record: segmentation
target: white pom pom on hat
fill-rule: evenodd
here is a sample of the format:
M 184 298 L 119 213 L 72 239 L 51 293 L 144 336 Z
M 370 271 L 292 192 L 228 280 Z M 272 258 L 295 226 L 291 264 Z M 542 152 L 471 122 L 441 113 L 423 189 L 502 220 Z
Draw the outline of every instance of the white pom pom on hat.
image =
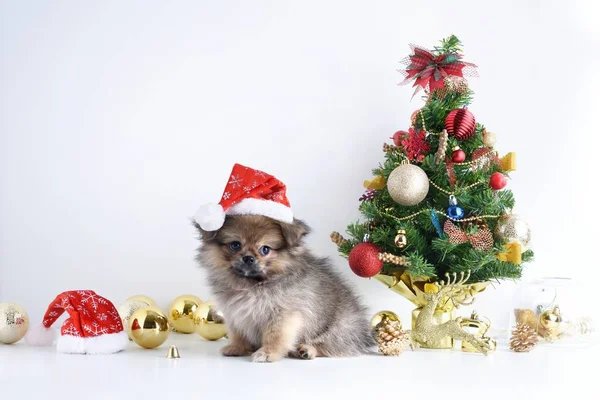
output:
M 220 204 L 209 203 L 199 207 L 194 216 L 194 220 L 206 231 L 214 231 L 219 229 L 223 224 L 225 220 L 225 212 Z
M 222 227 L 225 220 L 226 215 L 261 215 L 285 222 L 292 223 L 294 217 L 291 207 L 286 195 L 286 186 L 276 178 L 266 173 L 235 163 L 219 204 L 209 203 L 200 207 L 195 214 L 194 219 L 204 231 L 215 231 Z

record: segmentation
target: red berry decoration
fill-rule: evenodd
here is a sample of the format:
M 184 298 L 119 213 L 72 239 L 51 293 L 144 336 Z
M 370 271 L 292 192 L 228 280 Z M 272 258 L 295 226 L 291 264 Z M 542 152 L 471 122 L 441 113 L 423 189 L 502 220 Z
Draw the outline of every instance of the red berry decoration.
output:
M 491 175 L 489 183 L 490 187 L 494 190 L 500 190 L 504 188 L 507 184 L 507 180 L 505 175 L 499 172 L 496 172 Z
M 378 258 L 380 251 L 379 247 L 372 243 L 367 242 L 363 242 L 356 245 L 351 251 L 348 259 L 350 267 L 355 274 L 361 277 L 371 277 L 376 275 L 383 269 L 383 261 Z
M 463 150 L 458 147 L 456 147 L 453 149 L 452 156 L 452 161 L 455 163 L 461 163 L 465 161 L 466 159 L 466 154 Z
M 444 126 L 449 136 L 453 136 L 460 140 L 464 140 L 470 138 L 475 132 L 476 123 L 474 115 L 469 110 L 464 108 L 452 110 L 448 115 L 445 120 Z
M 403 139 L 407 134 L 408 136 L 408 132 L 400 130 L 400 131 L 395 132 L 392 138 L 395 145 L 397 146 L 401 146 L 401 143 Z

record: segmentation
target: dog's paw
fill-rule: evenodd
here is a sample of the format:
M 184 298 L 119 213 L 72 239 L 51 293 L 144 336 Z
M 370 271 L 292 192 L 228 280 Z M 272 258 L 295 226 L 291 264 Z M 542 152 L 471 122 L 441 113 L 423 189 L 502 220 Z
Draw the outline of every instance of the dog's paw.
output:
M 305 344 L 301 344 L 296 346 L 295 350 L 289 353 L 289 356 L 295 358 L 307 360 L 311 360 L 317 357 L 317 351 L 315 347 L 310 345 Z
M 221 351 L 222 355 L 227 356 L 246 356 L 250 354 L 252 352 L 245 348 L 245 347 L 233 344 L 229 344 L 221 348 Z
M 266 351 L 264 348 L 260 348 L 260 349 L 253 353 L 252 356 L 252 362 L 264 363 L 265 362 L 274 362 L 279 360 L 283 357 L 280 354 L 273 352 Z

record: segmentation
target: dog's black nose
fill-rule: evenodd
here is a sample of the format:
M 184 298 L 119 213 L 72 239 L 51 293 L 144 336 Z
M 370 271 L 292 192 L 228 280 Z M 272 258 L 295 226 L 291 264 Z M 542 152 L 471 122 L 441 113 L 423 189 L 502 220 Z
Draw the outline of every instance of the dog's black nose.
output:
M 249 266 L 253 266 L 255 263 L 255 258 L 251 256 L 243 256 L 242 258 L 244 263 Z

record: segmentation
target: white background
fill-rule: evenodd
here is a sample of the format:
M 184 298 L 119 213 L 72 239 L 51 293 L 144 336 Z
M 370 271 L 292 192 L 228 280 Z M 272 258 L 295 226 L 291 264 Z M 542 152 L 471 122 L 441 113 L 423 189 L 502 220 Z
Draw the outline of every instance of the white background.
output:
M 254 1 L 119 1 L 85 2 L 0 1 L 0 300 L 22 304 L 36 323 L 53 296 L 68 289 L 93 289 L 116 302 L 142 292 L 166 307 L 173 297 L 188 292 L 210 299 L 203 274 L 193 260 L 197 243 L 189 219 L 200 204 L 218 201 L 233 163 L 237 162 L 274 174 L 288 185 L 288 194 L 296 214 L 315 229 L 308 242 L 317 253 L 330 256 L 362 294 L 372 311 L 392 308 L 408 321 L 412 305 L 377 282 L 355 278 L 328 238 L 332 230 L 343 231 L 357 216 L 363 180 L 383 157 L 381 146 L 395 130 L 408 128 L 410 114 L 422 104 L 409 87 L 399 87 L 398 61 L 409 53 L 409 42 L 430 47 L 453 32 L 464 42 L 466 59 L 479 65 L 480 78 L 470 80 L 477 97 L 471 108 L 478 120 L 498 135 L 499 152 L 517 151 L 519 164 L 510 184 L 517 198 L 517 211 L 532 227 L 537 261 L 526 268 L 526 278 L 546 275 L 587 278 L 597 273 L 598 208 L 594 196 L 598 140 L 599 44 L 598 9 L 594 2 L 524 1 L 362 1 Z M 477 309 L 500 327 L 507 323 L 514 284 L 509 281 L 479 297 Z

